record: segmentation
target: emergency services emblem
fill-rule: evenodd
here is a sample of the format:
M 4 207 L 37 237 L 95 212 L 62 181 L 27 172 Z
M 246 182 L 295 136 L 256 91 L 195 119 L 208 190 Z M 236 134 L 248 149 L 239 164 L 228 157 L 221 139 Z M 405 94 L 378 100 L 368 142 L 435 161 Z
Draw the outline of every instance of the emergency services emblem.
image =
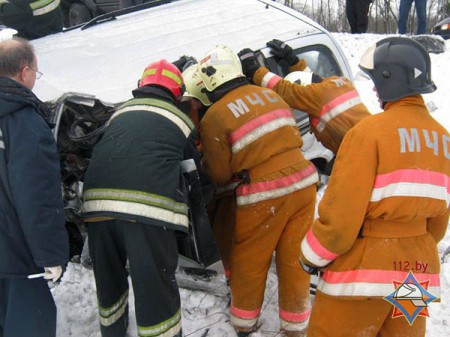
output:
M 410 325 L 412 325 L 417 316 L 422 316 L 429 317 L 428 308 L 427 310 L 428 304 L 438 299 L 427 291 L 430 281 L 418 282 L 411 271 L 404 281 L 393 281 L 395 290 L 389 295 L 383 298 L 394 306 L 392 317 L 393 318 L 404 316 L 406 318 Z

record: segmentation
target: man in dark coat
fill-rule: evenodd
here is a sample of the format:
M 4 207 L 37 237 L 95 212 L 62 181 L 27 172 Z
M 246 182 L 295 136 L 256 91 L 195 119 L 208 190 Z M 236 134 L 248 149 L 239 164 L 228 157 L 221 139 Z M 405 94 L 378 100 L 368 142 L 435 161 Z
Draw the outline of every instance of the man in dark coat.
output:
M 134 292 L 138 336 L 182 337 L 180 297 L 175 275 L 178 259 L 177 232 L 187 232 L 189 223 L 188 214 L 188 193 L 182 172 L 181 162 L 198 154 L 192 138 L 194 126 L 190 118 L 178 108 L 184 89 L 181 73 L 173 64 L 161 60 L 149 65 L 143 73 L 137 89 L 133 91 L 134 98 L 121 105 L 111 118 L 104 134 L 94 149 L 90 165 L 86 172 L 84 184 L 82 214 L 88 224 L 89 246 L 96 283 L 102 337 L 125 337 L 128 323 L 128 272 L 126 267 L 127 259 Z
M 61 276 L 62 266 L 67 263 L 69 255 L 68 239 L 65 224 L 61 185 L 60 165 L 57 155 L 55 140 L 52 134 L 45 106 L 31 91 L 37 78 L 40 74 L 33 48 L 28 42 L 19 38 L 0 42 L 0 336 L 19 336 L 50 337 L 56 335 L 56 306 L 45 279 L 57 280 Z
M 18 36 L 30 40 L 42 37 L 51 34 L 61 32 L 63 28 L 63 14 L 60 5 L 60 0 L 50 0 L 46 1 L 32 0 L 0 0 L 0 21 L 8 27 L 16 29 L 18 32 Z

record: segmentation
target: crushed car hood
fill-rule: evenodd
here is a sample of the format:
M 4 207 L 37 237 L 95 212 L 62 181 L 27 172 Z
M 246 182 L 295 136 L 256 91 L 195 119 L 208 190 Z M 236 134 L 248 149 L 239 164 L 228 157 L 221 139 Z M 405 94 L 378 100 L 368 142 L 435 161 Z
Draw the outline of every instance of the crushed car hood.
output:
M 268 36 L 286 41 L 296 36 L 321 33 L 323 28 L 299 13 L 267 0 L 183 0 L 117 17 L 115 20 L 104 22 L 83 30 L 80 28 L 48 36 L 32 41 L 39 59 L 39 69 L 45 74 L 36 84 L 34 91 L 40 99 L 45 101 L 55 99 L 68 91 L 85 92 L 94 95 L 103 100 L 114 102 L 124 101 L 131 98 L 131 92 L 135 87 L 143 69 L 151 62 L 163 58 L 171 62 L 186 54 L 199 58 L 217 44 L 226 44 L 236 52 L 245 47 L 259 49 L 264 47 Z

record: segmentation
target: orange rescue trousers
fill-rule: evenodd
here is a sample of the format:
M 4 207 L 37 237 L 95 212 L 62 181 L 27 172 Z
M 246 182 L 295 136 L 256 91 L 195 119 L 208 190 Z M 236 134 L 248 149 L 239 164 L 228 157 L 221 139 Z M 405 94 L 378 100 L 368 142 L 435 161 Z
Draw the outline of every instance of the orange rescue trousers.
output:
M 311 309 L 309 293 L 310 276 L 303 271 L 299 263 L 300 242 L 314 221 L 316 193 L 316 184 L 282 197 L 238 207 L 236 213 L 236 225 L 231 255 L 231 268 L 230 283 L 232 296 L 231 313 L 231 323 L 238 329 L 247 329 L 253 327 L 257 322 L 263 302 L 267 275 L 269 270 L 274 252 L 279 286 L 279 312 L 282 331 L 305 331 Z
M 359 299 L 343 299 L 338 297 L 326 295 L 318 291 L 315 298 L 307 333 L 307 337 L 346 337 L 353 336 L 376 337 L 425 337 L 426 318 L 422 316 L 416 317 L 411 326 L 406 318 L 401 316 L 392 319 L 393 305 L 387 301 L 381 298 Z

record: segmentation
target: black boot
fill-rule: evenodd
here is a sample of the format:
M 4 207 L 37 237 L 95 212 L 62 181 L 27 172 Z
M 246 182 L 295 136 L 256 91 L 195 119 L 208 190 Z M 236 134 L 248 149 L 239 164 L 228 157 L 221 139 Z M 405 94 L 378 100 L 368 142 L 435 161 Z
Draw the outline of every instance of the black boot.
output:
M 252 333 L 256 331 L 260 328 L 261 324 L 261 323 L 258 322 L 256 325 L 251 328 L 239 328 L 235 327 L 235 332 L 236 330 L 237 337 L 250 337 Z M 241 330 L 241 329 L 245 329 L 246 330 Z

